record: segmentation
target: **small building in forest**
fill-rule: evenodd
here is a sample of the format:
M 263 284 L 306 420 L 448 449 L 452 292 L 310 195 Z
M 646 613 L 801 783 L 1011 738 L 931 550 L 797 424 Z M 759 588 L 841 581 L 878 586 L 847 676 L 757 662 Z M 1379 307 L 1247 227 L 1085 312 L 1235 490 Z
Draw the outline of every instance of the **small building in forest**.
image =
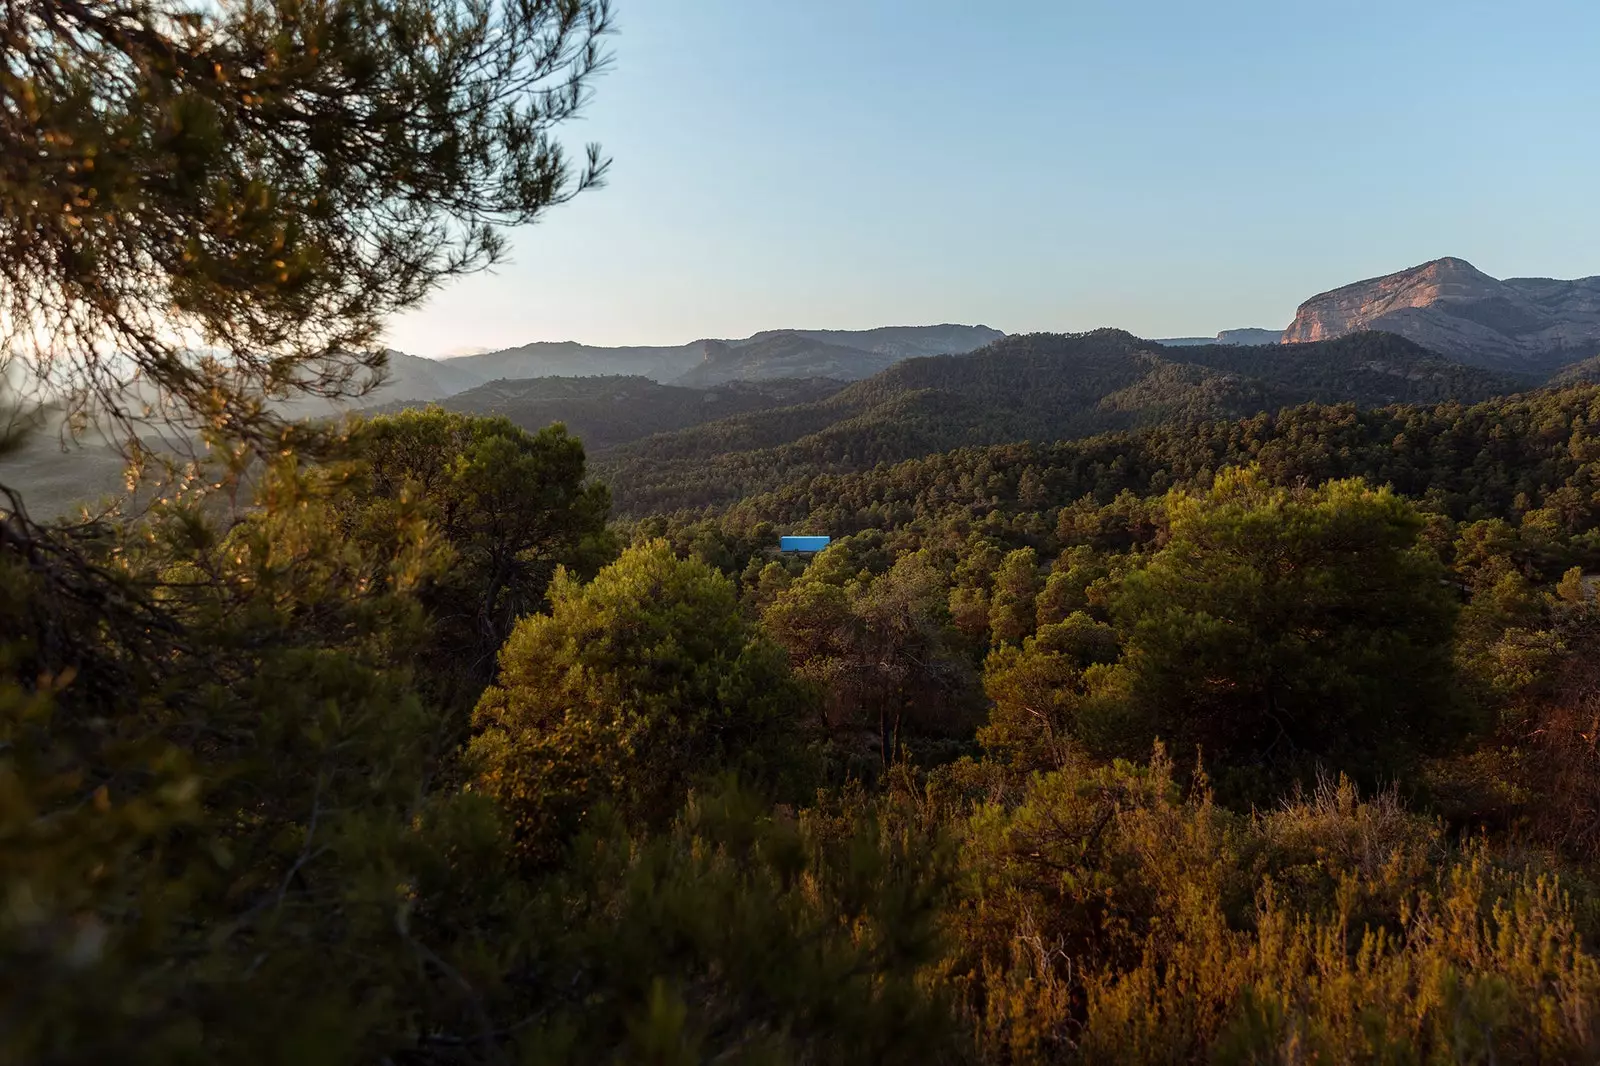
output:
M 829 536 L 802 535 L 798 536 L 780 536 L 779 553 L 792 553 L 804 555 L 814 554 L 821 551 L 828 546 L 831 540 Z

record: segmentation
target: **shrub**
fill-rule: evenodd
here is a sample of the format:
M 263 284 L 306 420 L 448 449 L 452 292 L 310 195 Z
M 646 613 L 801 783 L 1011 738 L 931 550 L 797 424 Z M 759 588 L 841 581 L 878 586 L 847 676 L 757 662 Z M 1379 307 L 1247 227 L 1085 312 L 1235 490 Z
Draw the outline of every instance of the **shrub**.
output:
M 501 653 L 498 684 L 485 692 L 474 715 L 479 731 L 467 751 L 476 789 L 493 797 L 508 813 L 525 856 L 548 858 L 599 802 L 612 803 L 634 821 L 661 825 L 679 808 L 691 782 L 737 768 L 756 780 L 775 781 L 796 770 L 795 729 L 806 695 L 790 677 L 781 652 L 755 632 L 740 612 L 733 583 L 700 562 L 677 559 L 663 540 L 630 548 L 586 585 L 559 570 L 550 588 L 550 611 L 520 620 Z

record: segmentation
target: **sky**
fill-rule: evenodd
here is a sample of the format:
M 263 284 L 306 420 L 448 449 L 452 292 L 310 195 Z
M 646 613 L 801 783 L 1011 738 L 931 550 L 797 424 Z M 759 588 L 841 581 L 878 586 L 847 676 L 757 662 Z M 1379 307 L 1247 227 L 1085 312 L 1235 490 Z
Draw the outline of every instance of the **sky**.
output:
M 609 182 L 513 233 L 510 260 L 492 272 L 454 281 L 387 328 L 390 345 L 430 357 L 552 339 L 602 344 L 674 344 L 778 328 L 843 328 L 958 322 L 1020 332 L 1120 327 L 1147 337 L 1209 335 L 1226 328 L 1287 325 L 1300 301 L 1329 288 L 1454 254 L 1497 277 L 1600 275 L 1600 83 L 1592 61 L 1600 41 L 1600 4 L 1590 0 L 1011 0 L 617 0 L 612 62 L 582 118 L 561 132 L 573 148 L 598 140 L 613 161 Z

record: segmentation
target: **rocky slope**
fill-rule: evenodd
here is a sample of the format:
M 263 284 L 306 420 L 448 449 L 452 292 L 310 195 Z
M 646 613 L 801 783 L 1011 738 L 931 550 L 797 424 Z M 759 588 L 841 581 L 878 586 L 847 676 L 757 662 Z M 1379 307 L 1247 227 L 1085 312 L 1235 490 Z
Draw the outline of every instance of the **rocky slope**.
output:
M 1347 285 L 1318 295 L 1302 304 L 1283 338 L 1285 343 L 1315 342 L 1363 330 L 1380 330 L 1395 333 L 1451 358 L 1476 365 L 1524 371 L 1544 371 L 1600 353 L 1600 277 L 1566 280 L 1539 278 L 1494 279 L 1460 258 L 1446 257 L 1396 273 Z

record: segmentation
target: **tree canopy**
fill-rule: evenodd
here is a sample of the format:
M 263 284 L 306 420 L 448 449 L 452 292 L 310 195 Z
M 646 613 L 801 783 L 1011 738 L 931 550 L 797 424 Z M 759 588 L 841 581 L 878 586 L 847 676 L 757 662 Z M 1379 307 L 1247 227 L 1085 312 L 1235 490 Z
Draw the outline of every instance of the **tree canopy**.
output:
M 604 528 L 610 500 L 605 485 L 585 481 L 585 448 L 558 424 L 530 434 L 502 418 L 468 416 L 431 409 L 378 417 L 360 427 L 355 450 L 368 463 L 365 487 L 344 500 L 347 529 L 355 536 L 383 535 L 399 509 L 420 505 L 432 528 L 454 550 L 453 562 L 428 595 L 443 646 L 439 665 L 463 655 L 469 674 L 483 683 L 515 620 L 540 609 L 545 589 L 559 564 L 592 575 L 612 549 Z
M 657 825 L 678 808 L 690 784 L 741 766 L 757 779 L 782 777 L 796 756 L 795 733 L 806 696 L 792 681 L 776 647 L 755 632 L 739 611 L 733 584 L 700 562 L 677 559 L 663 541 L 632 547 L 585 585 L 561 570 L 550 589 L 550 611 L 521 619 L 501 652 L 498 683 L 485 691 L 474 717 L 479 730 L 467 753 L 479 787 L 507 807 L 526 854 L 543 858 L 571 834 L 595 805 L 609 802 L 631 816 Z
M 1125 634 L 1125 665 L 1135 700 L 1151 715 L 1153 728 L 1168 741 L 1198 746 L 1214 761 L 1246 761 L 1256 766 L 1328 758 L 1353 772 L 1394 771 L 1405 756 L 1452 735 L 1451 640 L 1456 606 L 1439 561 L 1417 543 L 1423 520 L 1405 500 L 1357 481 L 1332 482 L 1309 492 L 1269 486 L 1252 470 L 1221 474 L 1207 494 L 1176 492 L 1167 500 L 1169 539 L 1147 566 L 1127 576 L 1112 611 Z

